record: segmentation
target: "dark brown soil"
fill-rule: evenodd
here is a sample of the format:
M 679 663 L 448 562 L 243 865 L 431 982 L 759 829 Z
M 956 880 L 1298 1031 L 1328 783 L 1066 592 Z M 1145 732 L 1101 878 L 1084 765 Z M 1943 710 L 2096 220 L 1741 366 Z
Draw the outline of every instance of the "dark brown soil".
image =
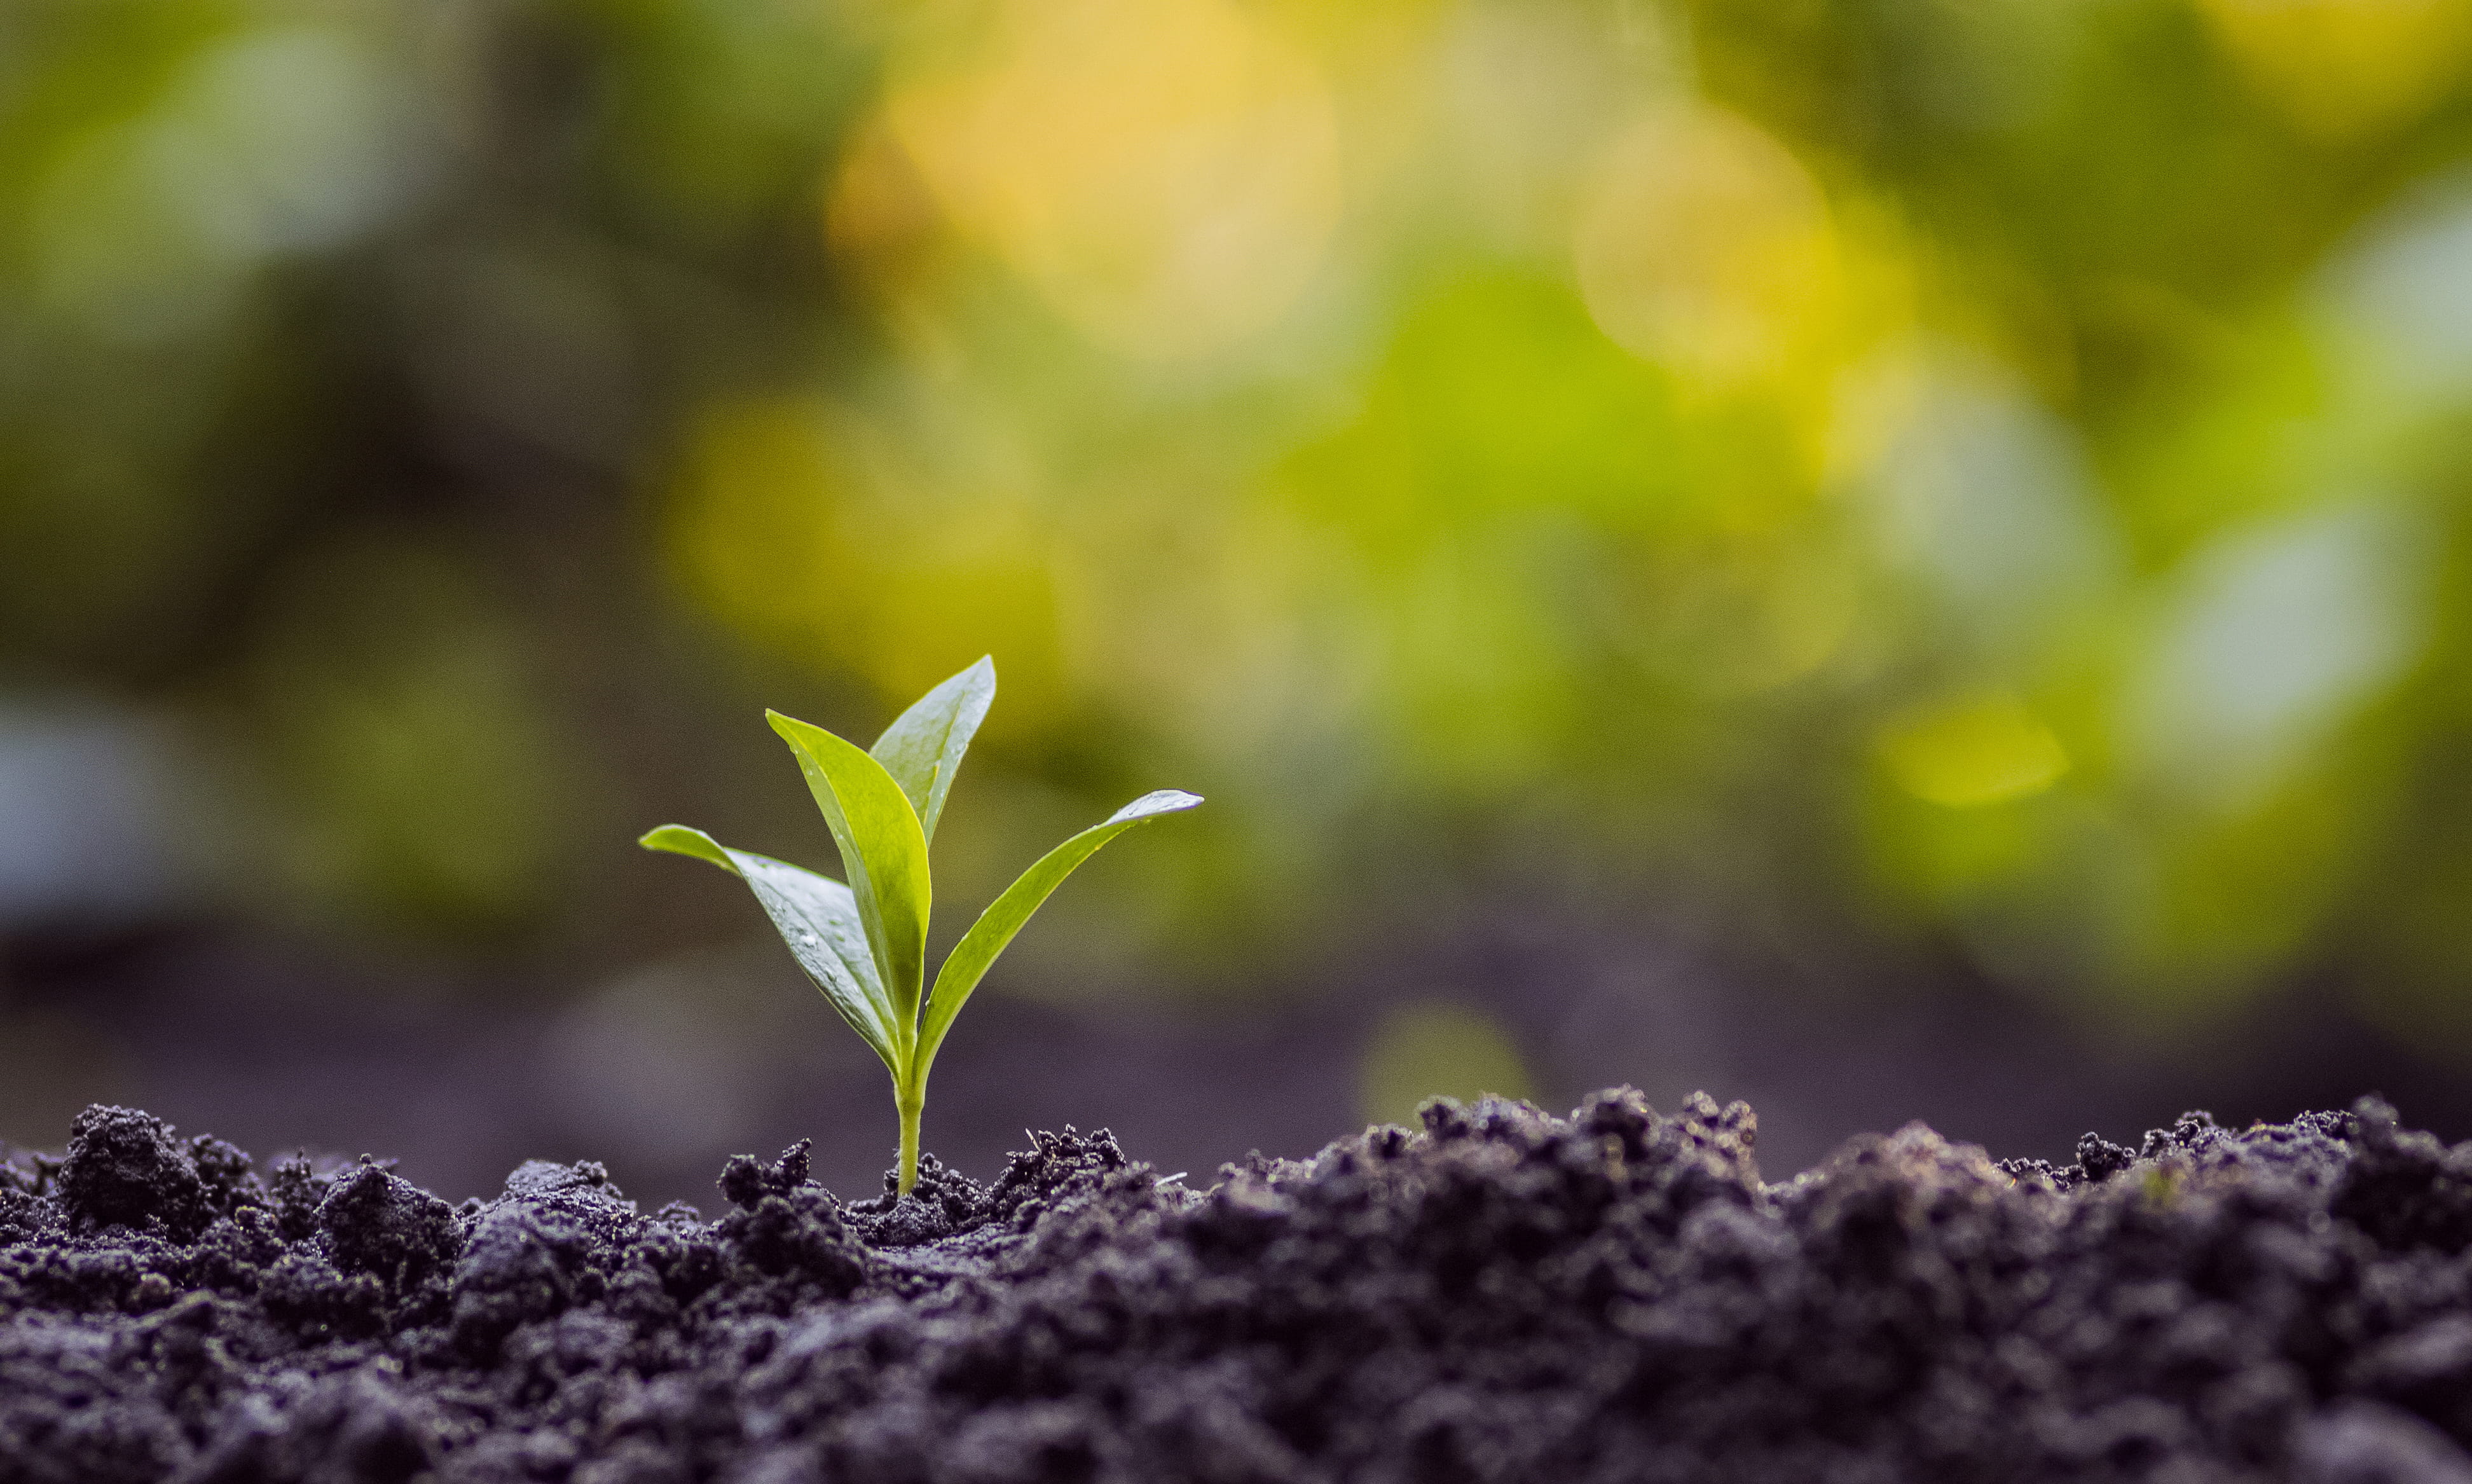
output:
M 1044 1135 L 986 1186 L 929 1163 L 914 1197 L 844 1203 L 808 1180 L 804 1150 L 727 1165 L 719 1221 L 678 1206 L 643 1213 L 594 1165 L 524 1164 L 497 1199 L 452 1207 L 373 1164 L 253 1166 L 237 1149 L 125 1109 L 90 1108 L 61 1157 L 16 1154 L 0 1166 L 0 1481 L 161 1480 L 991 1481 L 2096 1481 L 2472 1484 L 2472 1151 L 2402 1131 L 2381 1103 L 2232 1132 L 2193 1113 L 2131 1150 L 2088 1137 L 2074 1166 L 1995 1162 L 1919 1128 L 1856 1142 L 1792 1183 L 1762 1184 L 1749 1109 L 1695 1098 L 1672 1117 L 1612 1091 L 1557 1119 L 1515 1104 L 1432 1105 L 1420 1132 L 1377 1128 L 1302 1163 L 1256 1160 L 1202 1192 L 1161 1182 L 1105 1136 Z

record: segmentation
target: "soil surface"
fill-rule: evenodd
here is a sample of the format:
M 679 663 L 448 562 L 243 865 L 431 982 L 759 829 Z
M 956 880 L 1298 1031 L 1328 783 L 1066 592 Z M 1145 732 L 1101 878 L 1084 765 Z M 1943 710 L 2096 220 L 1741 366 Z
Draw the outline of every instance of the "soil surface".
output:
M 373 1163 L 252 1162 L 233 1146 L 121 1108 L 89 1108 L 63 1153 L 0 1161 L 0 1481 L 849 1480 L 876 1484 L 1083 1481 L 2088 1481 L 2472 1484 L 2472 1142 L 2448 1150 L 2377 1103 L 2233 1131 L 2193 1113 L 2131 1149 L 2086 1137 L 2072 1166 L 1992 1160 L 1919 1127 L 1858 1140 L 1791 1183 L 1762 1183 L 1750 1110 L 1695 1097 L 1670 1117 L 1617 1090 L 1557 1119 L 1516 1103 L 1430 1104 L 1419 1131 L 1378 1127 L 1302 1162 L 1255 1159 L 1197 1191 L 1128 1159 L 1108 1135 L 1044 1135 L 985 1186 L 927 1161 L 914 1196 L 844 1202 L 809 1180 L 805 1149 L 727 1163 L 718 1221 L 683 1206 L 641 1211 L 593 1164 L 525 1163 L 495 1199 L 450 1206 Z

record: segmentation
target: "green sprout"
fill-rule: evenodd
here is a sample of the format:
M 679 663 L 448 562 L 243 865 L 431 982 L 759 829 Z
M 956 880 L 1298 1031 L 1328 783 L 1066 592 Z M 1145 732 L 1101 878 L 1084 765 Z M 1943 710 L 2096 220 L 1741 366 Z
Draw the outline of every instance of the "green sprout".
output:
M 953 1021 L 993 961 L 1056 887 L 1103 845 L 1136 825 L 1200 805 L 1200 797 L 1174 789 L 1151 792 L 1050 850 L 988 905 L 947 956 L 929 993 L 922 993 L 931 895 L 928 849 L 955 773 L 995 693 L 992 658 L 986 658 L 930 691 L 891 725 L 869 752 L 816 726 L 769 710 L 768 720 L 793 750 L 839 849 L 849 884 L 769 857 L 726 848 L 698 829 L 669 824 L 642 835 L 641 847 L 704 859 L 743 878 L 827 1001 L 884 1062 L 891 1076 L 900 1124 L 898 1192 L 906 1195 L 916 1182 L 920 1116 L 929 1068 Z

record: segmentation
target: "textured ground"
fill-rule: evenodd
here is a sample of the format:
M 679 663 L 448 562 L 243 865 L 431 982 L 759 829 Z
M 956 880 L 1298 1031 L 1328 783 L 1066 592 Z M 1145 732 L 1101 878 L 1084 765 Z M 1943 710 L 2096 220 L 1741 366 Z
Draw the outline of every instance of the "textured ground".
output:
M 62 1157 L 16 1155 L 0 1166 L 0 1480 L 107 1480 L 1056 1481 L 2092 1481 L 2472 1484 L 2472 1152 L 2402 1131 L 2381 1104 L 2232 1132 L 2193 1114 L 2131 1150 L 2088 1137 L 2074 1166 L 1994 1162 L 1918 1128 L 1858 1142 L 1791 1184 L 1761 1183 L 1748 1109 L 1695 1099 L 1673 1117 L 1609 1092 L 1558 1120 L 1511 1104 L 1434 1105 L 1420 1132 L 1377 1129 L 1302 1163 L 1258 1161 L 1200 1193 L 1158 1182 L 1105 1137 L 1044 1136 L 989 1187 L 930 1166 L 914 1199 L 844 1204 L 807 1180 L 803 1152 L 729 1163 L 717 1222 L 684 1207 L 641 1212 L 593 1165 L 525 1164 L 496 1200 L 452 1207 L 374 1165 L 253 1167 L 238 1150 L 124 1109 L 89 1109 Z

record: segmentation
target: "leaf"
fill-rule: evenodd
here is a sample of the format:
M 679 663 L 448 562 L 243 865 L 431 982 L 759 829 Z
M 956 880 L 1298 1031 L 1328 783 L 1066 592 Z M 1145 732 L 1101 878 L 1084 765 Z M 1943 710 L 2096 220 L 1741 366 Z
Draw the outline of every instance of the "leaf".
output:
M 951 952 L 939 970 L 921 1029 L 915 1063 L 921 1082 L 948 1028 L 990 965 L 1048 897 L 1077 867 L 1120 833 L 1163 815 L 1189 810 L 1204 802 L 1200 796 L 1172 789 L 1153 792 L 1125 806 L 1103 823 L 1074 835 L 1038 860 L 989 905 Z
M 767 719 L 791 747 L 840 850 L 859 915 L 891 1007 L 894 1042 L 907 1060 L 913 1047 L 923 983 L 925 940 L 932 898 L 924 834 L 915 810 L 895 778 L 868 754 L 827 730 L 770 710 Z
M 892 1006 L 879 978 L 850 887 L 810 871 L 762 855 L 723 847 L 702 831 L 671 824 L 648 832 L 638 841 L 645 849 L 700 857 L 745 879 L 800 965 L 833 1007 L 899 1078 L 900 1066 L 892 1033 Z
M 986 657 L 935 687 L 895 720 L 879 738 L 870 754 L 897 781 L 919 819 L 923 838 L 931 842 L 955 774 L 995 694 L 996 678 L 991 657 Z

